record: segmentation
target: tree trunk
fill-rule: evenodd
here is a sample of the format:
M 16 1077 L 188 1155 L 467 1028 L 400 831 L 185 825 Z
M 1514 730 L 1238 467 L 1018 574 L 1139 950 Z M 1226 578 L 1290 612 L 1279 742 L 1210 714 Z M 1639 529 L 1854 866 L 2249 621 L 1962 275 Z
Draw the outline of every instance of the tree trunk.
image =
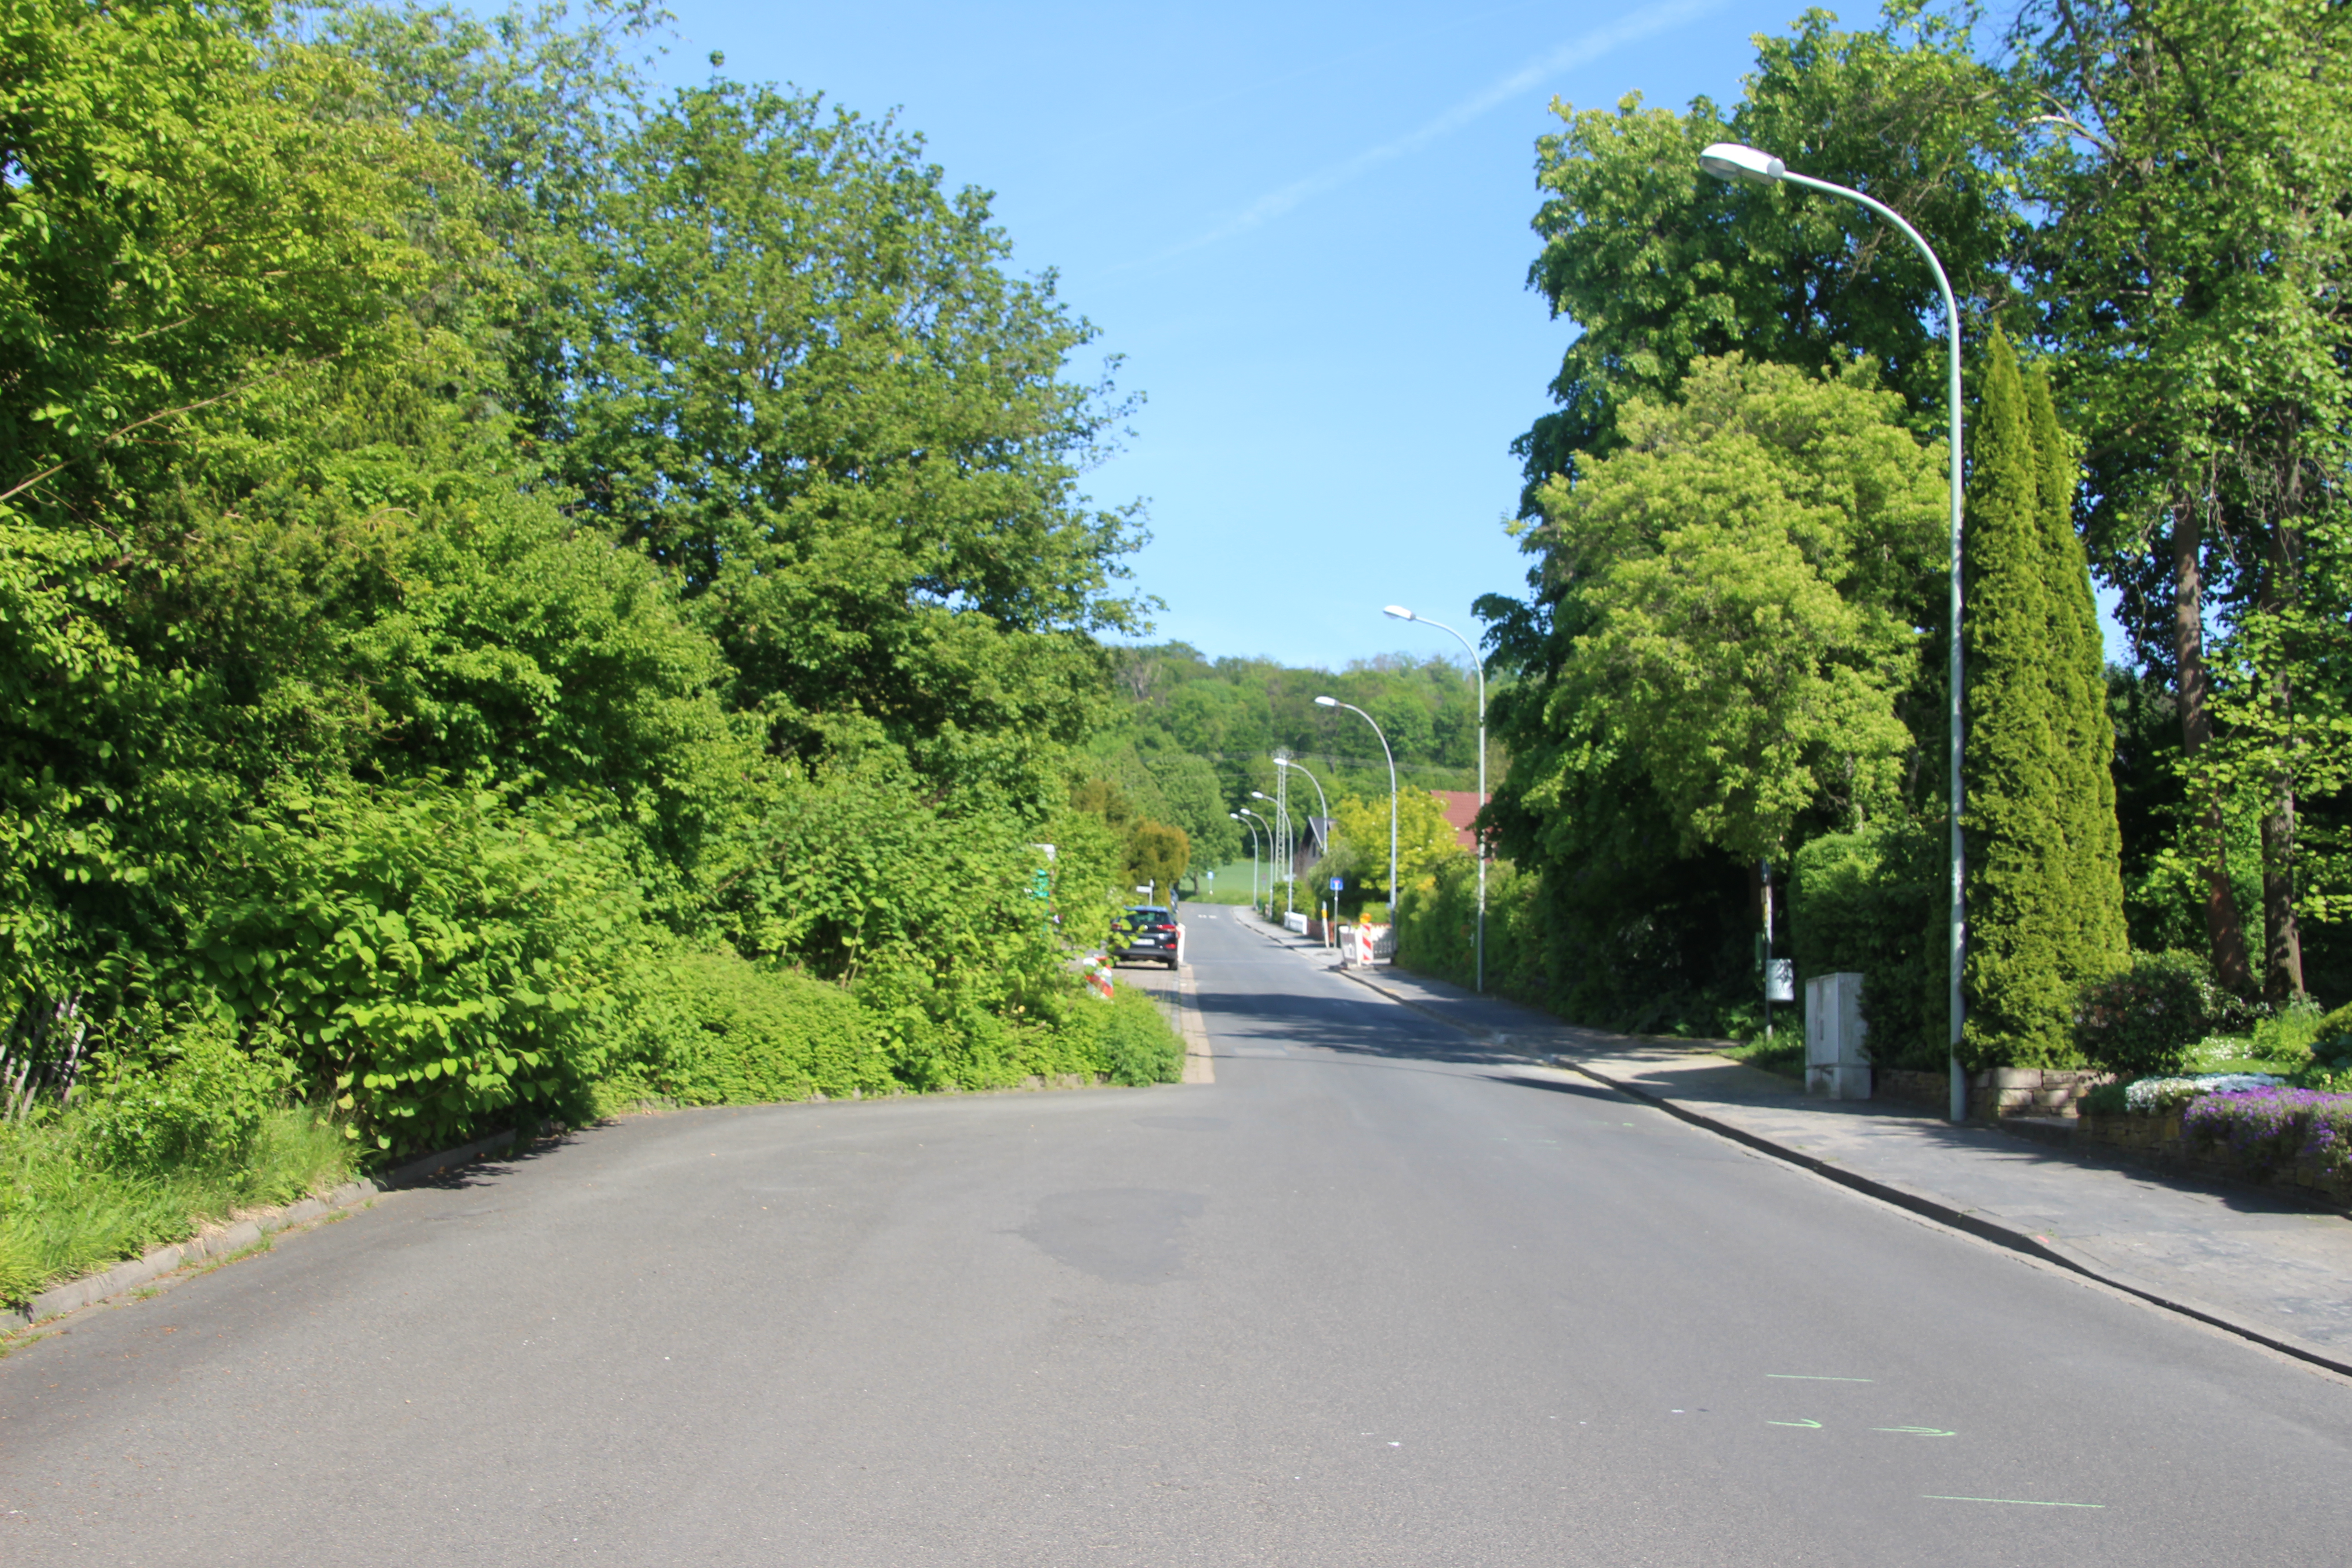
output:
M 2184 498 L 2176 503 L 2172 542 L 2175 563 L 2177 695 L 2186 755 L 2192 763 L 2211 738 L 2208 678 L 2203 647 L 2201 575 L 2201 528 L 2193 503 Z M 2227 864 L 2226 825 L 2217 789 L 2194 782 L 2193 765 L 2191 788 L 2207 792 L 2199 828 L 2204 845 L 2205 912 L 2213 963 L 2220 984 L 2235 994 L 2247 996 L 2253 990 L 2250 959 Z
M 2291 769 L 2282 765 L 2271 775 L 2271 797 L 2261 821 L 2264 914 L 2265 967 L 2263 986 L 2265 1000 L 2276 1005 L 2305 994 L 2298 920 L 2294 906 L 2295 857 L 2295 784 Z M 2293 541 L 2284 524 L 2273 528 L 2270 557 L 2258 602 L 2265 615 L 2280 614 L 2291 581 Z M 2293 687 L 2284 667 L 2272 683 L 2272 700 L 2281 743 L 2293 747 Z

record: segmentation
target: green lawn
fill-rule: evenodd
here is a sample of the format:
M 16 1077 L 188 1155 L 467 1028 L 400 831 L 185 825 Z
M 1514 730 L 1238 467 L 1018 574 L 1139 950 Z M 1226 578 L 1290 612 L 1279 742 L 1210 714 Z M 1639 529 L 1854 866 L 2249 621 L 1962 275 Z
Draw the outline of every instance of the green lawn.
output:
M 1206 873 L 1199 879 L 1199 891 L 1186 891 L 1185 901 L 1213 904 L 1243 905 L 1249 902 L 1252 876 L 1252 862 L 1245 858 L 1213 868 L 1213 882 Z M 1262 860 L 1256 869 L 1262 889 L 1267 868 Z

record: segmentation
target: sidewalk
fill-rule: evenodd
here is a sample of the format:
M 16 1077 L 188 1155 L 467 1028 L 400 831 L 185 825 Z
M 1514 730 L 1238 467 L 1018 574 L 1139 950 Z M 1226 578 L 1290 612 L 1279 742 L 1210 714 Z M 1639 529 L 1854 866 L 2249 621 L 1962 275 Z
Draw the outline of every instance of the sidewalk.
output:
M 1742 1066 L 1694 1045 L 1577 1028 L 1535 1010 L 1385 966 L 1347 974 L 1409 1007 L 1538 1061 L 1573 1069 L 1685 1120 L 1881 1198 L 2352 1376 L 2352 1220 L 2312 1210 L 2257 1186 L 2173 1177 L 1982 1126 L 1956 1127 L 1931 1115 L 1885 1103 L 1811 1100 L 1790 1080 Z

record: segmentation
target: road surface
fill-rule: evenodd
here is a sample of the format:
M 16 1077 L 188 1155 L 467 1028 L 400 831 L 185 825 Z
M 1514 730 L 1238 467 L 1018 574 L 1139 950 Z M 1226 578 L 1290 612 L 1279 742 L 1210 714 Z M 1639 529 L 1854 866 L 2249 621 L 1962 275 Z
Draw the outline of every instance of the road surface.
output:
M 1234 910 L 1192 909 L 1189 951 L 1216 1060 L 1214 1084 L 711 1110 L 636 1119 L 378 1207 L 0 1360 L 0 1561 L 9 1564 L 2340 1564 L 2352 1557 L 2352 1384 L 1889 1209 L 1557 1072 L 1492 1054 L 1243 927 Z

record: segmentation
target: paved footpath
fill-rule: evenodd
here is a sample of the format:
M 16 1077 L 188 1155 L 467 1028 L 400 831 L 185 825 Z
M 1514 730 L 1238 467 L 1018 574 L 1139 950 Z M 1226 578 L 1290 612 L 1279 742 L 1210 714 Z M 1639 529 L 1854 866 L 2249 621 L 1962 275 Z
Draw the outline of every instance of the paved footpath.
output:
M 2352 1219 L 2312 1210 L 2255 1186 L 2159 1174 L 2124 1160 L 2059 1149 L 1985 1126 L 1956 1127 L 1931 1113 L 1884 1103 L 1811 1099 L 1788 1081 L 1685 1043 L 1575 1027 L 1535 1010 L 1406 972 L 1385 967 L 1349 975 L 1410 1007 L 1530 1058 L 1573 1068 L 1692 1121 L 1852 1185 L 2342 1372 L 2352 1372 Z M 1305 940 L 1261 927 L 1264 935 L 1313 960 L 1321 955 Z

